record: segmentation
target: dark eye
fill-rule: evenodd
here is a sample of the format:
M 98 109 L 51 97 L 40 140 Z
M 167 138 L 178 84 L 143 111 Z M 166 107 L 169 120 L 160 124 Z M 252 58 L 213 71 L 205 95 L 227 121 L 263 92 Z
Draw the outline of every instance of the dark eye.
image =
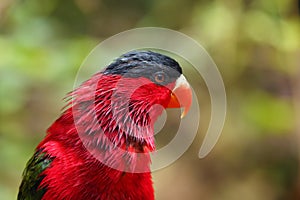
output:
M 166 81 L 166 74 L 162 72 L 158 72 L 154 74 L 154 81 L 157 83 L 162 83 Z

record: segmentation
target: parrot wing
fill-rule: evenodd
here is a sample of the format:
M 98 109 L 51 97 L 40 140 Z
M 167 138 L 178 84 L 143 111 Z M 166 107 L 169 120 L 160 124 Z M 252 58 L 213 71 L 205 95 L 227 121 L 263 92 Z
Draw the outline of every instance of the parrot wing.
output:
M 28 162 L 25 169 L 23 173 L 23 179 L 19 189 L 18 198 L 16 199 L 21 200 L 37 200 L 42 199 L 43 196 L 46 191 L 46 188 L 40 188 L 39 186 L 44 177 L 42 174 L 44 170 L 48 168 L 53 160 L 55 158 L 52 158 L 41 150 L 37 150 L 36 152 Z

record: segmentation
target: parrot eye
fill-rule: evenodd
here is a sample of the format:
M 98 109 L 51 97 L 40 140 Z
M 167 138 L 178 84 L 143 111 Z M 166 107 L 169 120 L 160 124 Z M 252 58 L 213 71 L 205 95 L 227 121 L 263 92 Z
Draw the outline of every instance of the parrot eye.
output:
M 158 72 L 154 74 L 154 81 L 159 84 L 164 83 L 166 80 L 167 79 L 167 75 L 163 72 Z

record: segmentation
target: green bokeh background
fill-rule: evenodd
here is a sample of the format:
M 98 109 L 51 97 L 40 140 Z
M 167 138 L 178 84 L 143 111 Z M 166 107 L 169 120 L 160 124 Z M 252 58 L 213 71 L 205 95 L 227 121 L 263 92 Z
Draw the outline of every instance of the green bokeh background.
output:
M 111 36 L 125 30 L 138 27 L 151 26 L 165 27 L 183 32 L 196 40 L 203 45 L 218 66 L 224 80 L 228 101 L 227 118 L 222 135 L 216 146 L 209 156 L 200 160 L 197 156 L 210 116 L 210 102 L 207 94 L 200 98 L 201 108 L 201 120 L 199 134 L 187 152 L 177 161 L 169 167 L 153 173 L 156 199 L 261 200 L 273 200 L 300 199 L 299 151 L 300 139 L 300 38 L 299 3 L 295 0 L 216 0 L 210 1 L 198 0 L 146 0 L 142 1 L 90 0 L 0 0 L 0 185 L 0 200 L 15 199 L 21 179 L 21 175 L 26 162 L 32 154 L 35 147 L 44 136 L 46 130 L 59 114 L 64 104 L 62 98 L 72 89 L 76 74 L 83 60 L 98 43 Z M 193 89 L 206 91 L 206 87 L 202 85 Z

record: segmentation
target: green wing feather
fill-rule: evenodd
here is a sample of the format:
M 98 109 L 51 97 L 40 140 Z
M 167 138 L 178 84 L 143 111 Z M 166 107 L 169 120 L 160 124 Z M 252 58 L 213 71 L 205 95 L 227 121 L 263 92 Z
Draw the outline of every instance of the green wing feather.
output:
M 43 171 L 49 167 L 54 158 L 52 158 L 41 150 L 38 150 L 28 162 L 25 169 L 23 173 L 23 179 L 19 189 L 18 198 L 16 199 L 21 200 L 38 200 L 42 199 L 43 196 L 46 191 L 47 188 L 39 188 L 39 185 L 45 176 L 41 175 Z

